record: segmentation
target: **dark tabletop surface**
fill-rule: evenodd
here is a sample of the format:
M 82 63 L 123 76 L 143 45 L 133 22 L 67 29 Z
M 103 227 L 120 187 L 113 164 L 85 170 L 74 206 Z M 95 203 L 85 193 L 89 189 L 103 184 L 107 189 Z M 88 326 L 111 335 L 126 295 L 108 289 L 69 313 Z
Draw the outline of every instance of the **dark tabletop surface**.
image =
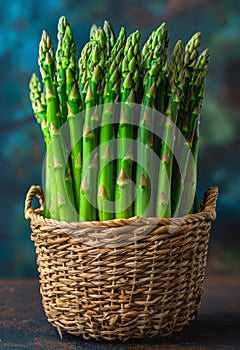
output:
M 168 338 L 154 340 L 150 339 L 128 341 L 124 343 L 119 341 L 115 342 L 99 341 L 87 341 L 79 337 L 63 334 L 63 339 L 61 340 L 55 328 L 49 324 L 42 309 L 38 281 L 36 280 L 0 280 L 0 349 L 56 349 L 60 350 L 64 349 L 99 350 L 108 349 L 115 350 L 134 349 L 138 350 L 163 349 L 170 350 L 181 349 L 208 350 L 206 349 L 227 350 L 240 350 L 240 276 L 213 276 L 208 274 L 205 281 L 205 290 L 199 314 L 192 324 L 186 327 L 183 331 Z

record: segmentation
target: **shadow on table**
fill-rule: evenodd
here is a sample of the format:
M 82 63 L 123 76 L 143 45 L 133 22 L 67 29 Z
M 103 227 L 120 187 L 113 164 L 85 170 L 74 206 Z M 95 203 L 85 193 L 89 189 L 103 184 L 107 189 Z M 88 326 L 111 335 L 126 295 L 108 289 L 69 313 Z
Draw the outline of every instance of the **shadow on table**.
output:
M 192 324 L 186 327 L 182 332 L 174 334 L 171 337 L 154 339 L 146 338 L 143 340 L 138 339 L 134 340 L 130 340 L 126 343 L 119 341 L 110 342 L 93 340 L 89 341 L 84 340 L 80 337 L 77 337 L 66 334 L 63 335 L 63 343 L 66 341 L 75 346 L 75 349 L 87 350 L 92 349 L 90 350 L 108 349 L 115 350 L 134 349 L 138 350 L 163 349 L 171 350 L 171 348 L 176 349 L 192 349 L 193 345 L 195 349 L 203 349 L 202 346 L 209 346 L 213 345 L 215 349 L 229 349 L 229 344 L 233 344 L 233 339 L 235 345 L 240 347 L 240 314 L 220 313 L 216 313 L 212 315 L 199 315 Z

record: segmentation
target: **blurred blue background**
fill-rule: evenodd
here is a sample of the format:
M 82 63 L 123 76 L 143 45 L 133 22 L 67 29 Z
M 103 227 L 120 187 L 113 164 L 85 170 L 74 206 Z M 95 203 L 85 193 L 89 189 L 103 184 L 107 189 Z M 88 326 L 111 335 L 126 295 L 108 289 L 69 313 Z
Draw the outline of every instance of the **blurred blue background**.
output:
M 217 221 L 213 225 L 209 257 L 209 268 L 216 272 L 240 272 L 240 213 L 240 64 L 240 2 L 233 0 L 144 0 L 98 1 L 50 0 L 46 1 L 34 0 L 1 0 L 0 25 L 0 103 L 1 107 L 0 126 L 0 184 L 1 188 L 0 215 L 0 278 L 15 278 L 37 276 L 34 247 L 30 239 L 30 228 L 23 215 L 25 195 L 31 184 L 41 184 L 41 172 L 44 153 L 44 146 L 40 129 L 34 118 L 30 103 L 28 83 L 32 72 L 38 72 L 38 46 L 42 30 L 46 30 L 56 46 L 57 23 L 60 16 L 65 15 L 70 23 L 79 52 L 87 40 L 91 24 L 101 25 L 104 19 L 109 19 L 117 33 L 122 25 L 127 28 L 128 33 L 137 29 L 141 30 L 143 42 L 151 31 L 166 20 L 170 33 L 172 47 L 179 38 L 185 43 L 195 31 L 202 31 L 202 48 L 209 47 L 211 54 L 211 61 L 206 83 L 204 105 L 201 116 L 201 134 L 198 187 L 200 198 L 209 186 L 216 185 L 221 189 L 217 207 L 218 215 Z

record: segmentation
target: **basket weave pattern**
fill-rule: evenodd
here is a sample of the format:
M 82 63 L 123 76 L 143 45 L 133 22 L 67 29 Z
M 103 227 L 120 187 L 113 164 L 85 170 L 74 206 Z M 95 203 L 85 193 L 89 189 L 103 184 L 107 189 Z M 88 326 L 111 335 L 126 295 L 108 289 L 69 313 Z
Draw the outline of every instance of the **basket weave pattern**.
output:
M 69 223 L 43 218 L 42 213 L 44 200 L 43 191 L 40 186 L 32 186 L 27 195 L 25 209 L 25 217 L 31 221 L 32 233 L 31 237 L 36 247 L 37 261 L 40 278 L 40 289 L 44 310 L 49 321 L 61 332 L 65 331 L 72 334 L 81 335 L 86 339 L 92 338 L 109 340 L 161 336 L 166 336 L 181 329 L 196 317 L 201 301 L 208 248 L 210 225 L 216 217 L 215 207 L 218 191 L 215 186 L 206 192 L 201 212 L 176 219 L 159 219 L 155 218 L 139 219 L 135 217 L 123 220 L 118 219 L 101 222 Z M 34 195 L 38 197 L 41 205 L 40 209 L 34 210 L 31 205 Z M 169 232 L 170 224 L 174 229 Z

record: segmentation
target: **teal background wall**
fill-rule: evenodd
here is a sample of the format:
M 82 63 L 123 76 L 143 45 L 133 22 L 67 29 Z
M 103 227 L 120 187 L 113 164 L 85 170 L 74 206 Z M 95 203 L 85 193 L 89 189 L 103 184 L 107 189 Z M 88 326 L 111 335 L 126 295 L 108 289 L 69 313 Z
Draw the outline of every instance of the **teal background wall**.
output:
M 34 118 L 30 105 L 28 84 L 32 72 L 38 72 L 37 60 L 38 56 L 38 46 L 42 30 L 46 29 L 56 46 L 57 21 L 61 15 L 65 15 L 71 25 L 79 52 L 88 38 L 88 33 L 92 23 L 101 25 L 104 19 L 110 20 L 117 33 L 123 24 L 129 33 L 137 29 L 141 30 L 143 42 L 151 31 L 164 21 L 167 22 L 171 37 L 170 46 L 172 47 L 177 39 L 183 39 L 184 44 L 195 31 L 202 31 L 202 48 L 209 47 L 211 54 L 211 61 L 206 83 L 204 105 L 201 116 L 201 140 L 200 149 L 198 191 L 201 198 L 208 186 L 217 185 L 221 189 L 217 207 L 218 218 L 213 227 L 209 255 L 209 267 L 217 273 L 240 271 L 240 236 L 239 232 L 240 220 L 240 87 L 240 2 L 233 0 L 147 0 L 96 1 L 52 0 L 46 1 L 34 0 L 2 0 L 0 16 L 0 139 L 0 225 L 0 278 L 15 278 L 36 276 L 34 245 L 30 240 L 30 226 L 24 219 L 23 210 L 25 195 L 31 184 L 41 184 L 41 174 L 44 149 L 41 132 Z

